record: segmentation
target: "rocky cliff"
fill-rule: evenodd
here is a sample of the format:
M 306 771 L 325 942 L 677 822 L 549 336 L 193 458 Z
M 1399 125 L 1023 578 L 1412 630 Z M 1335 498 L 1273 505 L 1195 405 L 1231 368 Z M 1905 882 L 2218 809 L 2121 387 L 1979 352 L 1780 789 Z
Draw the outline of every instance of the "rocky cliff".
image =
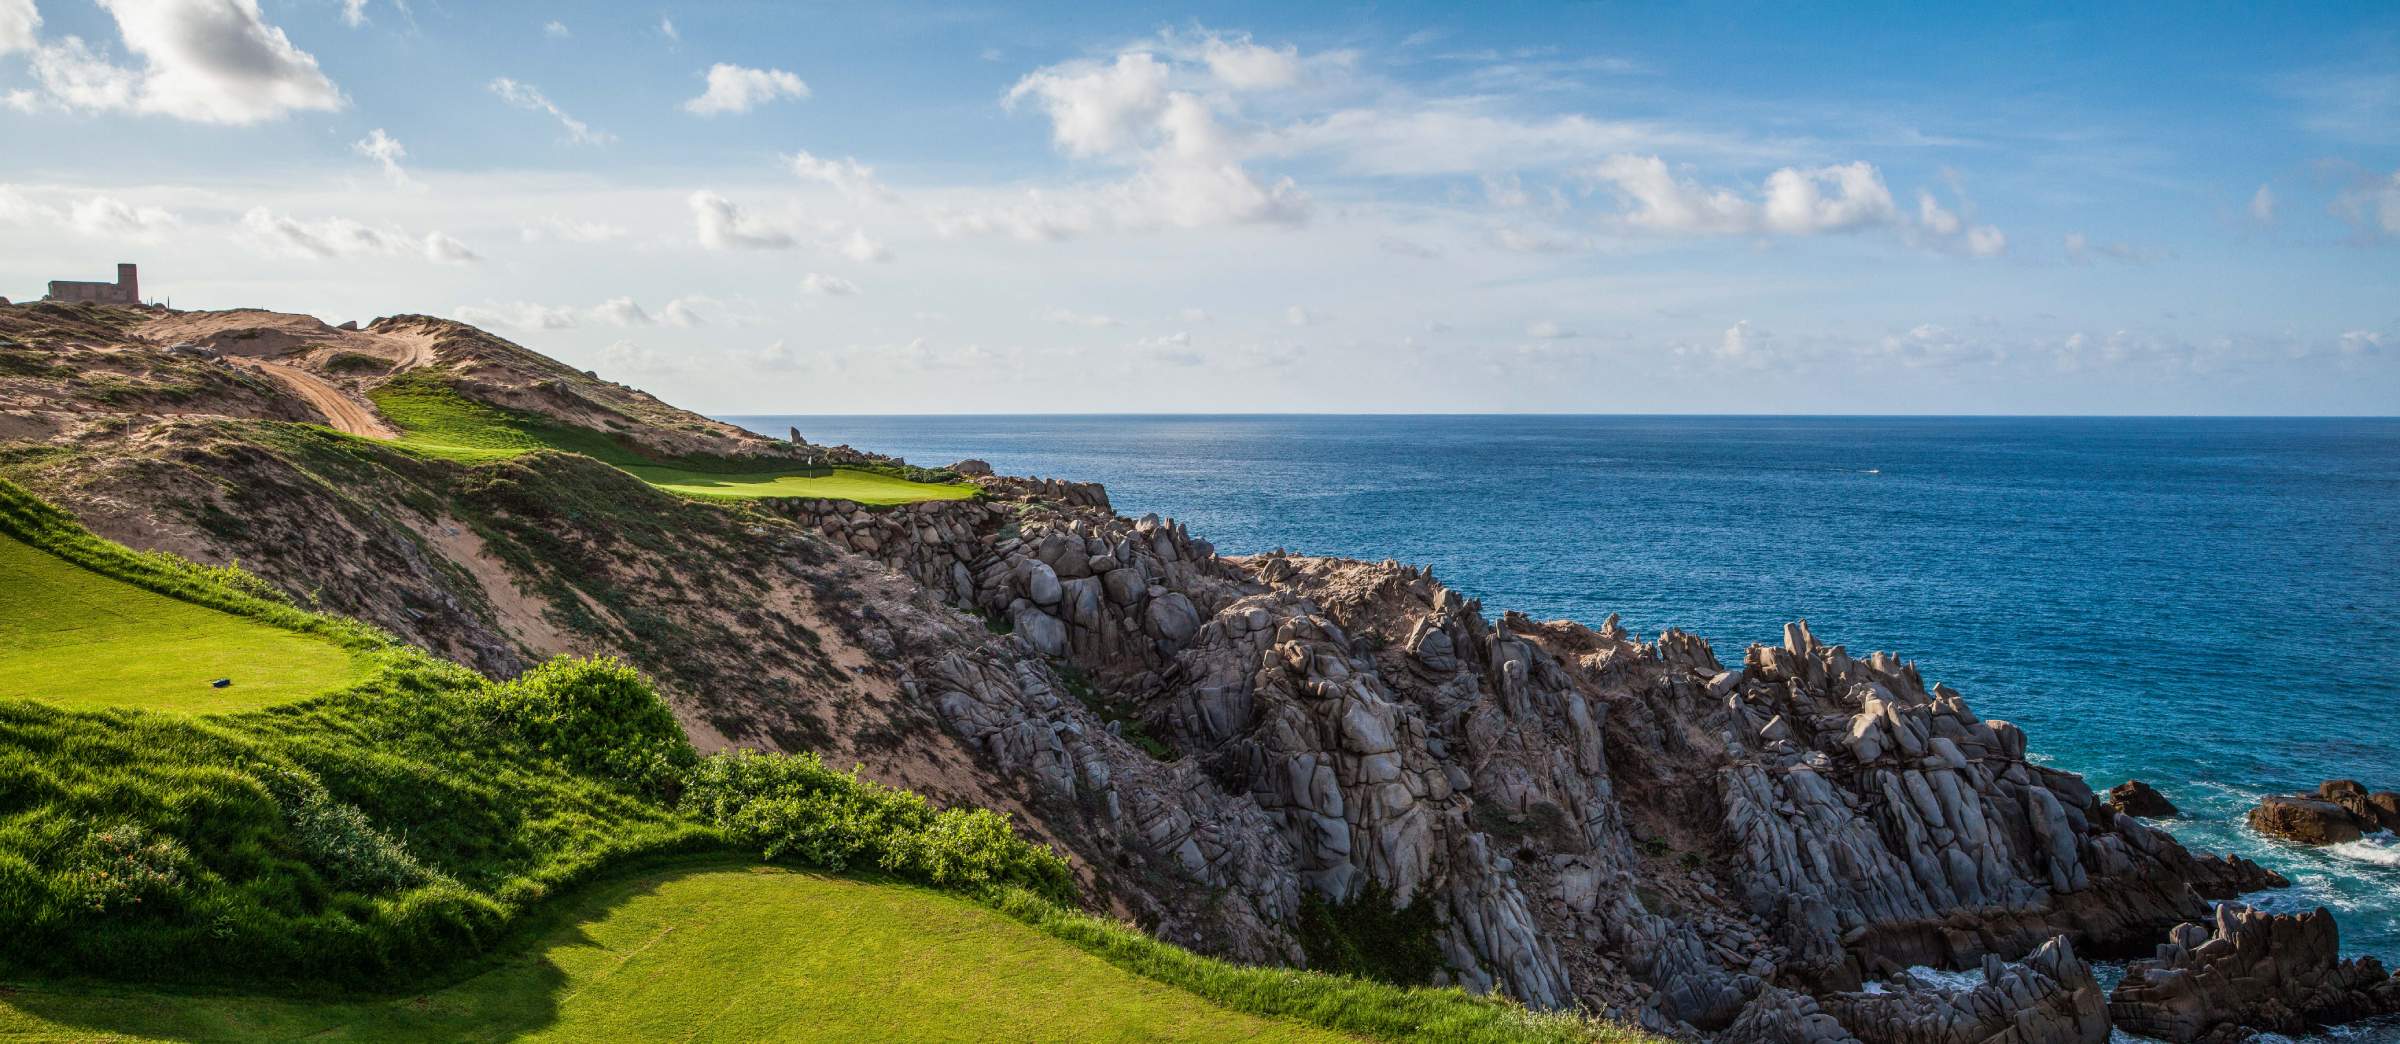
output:
M 1793 623 L 1776 643 L 1724 657 L 1698 637 L 1496 615 L 1418 567 L 1270 553 L 1230 558 L 1171 520 L 1118 516 L 1099 486 L 986 476 L 981 499 L 881 509 L 828 501 L 686 502 L 587 459 L 553 453 L 482 465 L 429 460 L 284 421 L 304 406 L 247 382 L 172 419 L 96 401 L 60 384 L 0 383 L 27 424 L 0 465 L 115 540 L 246 565 L 288 589 L 497 674 L 553 652 L 616 652 L 656 675 L 701 744 L 807 748 L 941 798 L 1006 808 L 1071 855 L 1093 896 L 1165 938 L 1249 961 L 1329 961 L 1310 940 L 1372 924 L 1412 925 L 1435 978 L 1551 1006 L 1586 1006 L 1678 1036 L 1735 1040 L 2088 1040 L 2109 1021 L 2083 957 L 2147 953 L 2180 923 L 2208 921 L 2211 901 L 2283 883 L 2252 863 L 2188 852 L 2169 835 L 2103 803 L 2079 777 L 2029 762 L 2027 737 L 1889 653 L 1855 656 Z M 785 452 L 523 359 L 524 349 L 429 319 L 391 328 L 449 354 L 394 361 L 490 375 L 491 395 L 529 409 L 566 391 L 659 446 L 722 440 L 757 454 Z M 167 358 L 128 321 L 64 337 L 127 366 Z M 1911 966 L 1984 970 L 1984 986 L 1962 991 L 1895 977 Z

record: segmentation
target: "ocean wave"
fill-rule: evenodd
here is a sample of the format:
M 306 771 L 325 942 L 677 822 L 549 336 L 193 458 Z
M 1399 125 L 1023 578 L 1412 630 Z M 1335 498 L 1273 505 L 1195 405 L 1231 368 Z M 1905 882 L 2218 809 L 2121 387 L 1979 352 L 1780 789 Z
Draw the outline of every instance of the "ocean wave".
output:
M 2388 830 L 2353 841 L 2328 846 L 2323 850 L 2330 855 L 2359 862 L 2383 866 L 2400 867 L 2400 838 Z

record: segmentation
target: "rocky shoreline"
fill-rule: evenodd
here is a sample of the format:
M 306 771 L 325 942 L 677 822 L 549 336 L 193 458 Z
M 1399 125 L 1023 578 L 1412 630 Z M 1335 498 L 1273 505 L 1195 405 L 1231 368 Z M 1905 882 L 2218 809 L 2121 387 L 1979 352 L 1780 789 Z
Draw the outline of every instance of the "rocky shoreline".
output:
M 2028 762 L 2021 730 L 1974 715 L 1962 696 L 1888 653 L 1855 657 L 1796 623 L 1728 668 L 1704 640 L 1675 631 L 1641 642 L 1616 627 L 1498 616 L 1413 567 L 1282 554 L 1226 557 L 1170 520 L 1117 517 L 1097 485 L 987 477 L 988 502 L 875 511 L 815 502 L 781 508 L 842 548 L 877 559 L 1008 634 L 998 650 L 963 655 L 943 636 L 895 628 L 887 641 L 908 663 L 903 684 L 1007 771 L 1043 780 L 1046 807 L 1081 821 L 1063 834 L 1094 839 L 1103 881 L 1140 880 L 1114 895 L 1160 935 L 1252 960 L 1302 959 L 1287 930 L 1303 895 L 1352 896 L 1371 883 L 1401 903 L 1437 903 L 1444 982 L 1505 991 L 1536 1006 L 1585 1006 L 1678 1038 L 1735 1041 L 2104 1041 L 2111 1025 L 2163 1025 L 2161 985 L 2104 996 L 2084 960 L 2159 953 L 2213 920 L 2212 903 L 2287 882 L 2246 859 L 2193 853 L 2137 816 L 2173 814 L 2146 786 L 2102 800 L 2080 777 Z M 1900 975 L 1915 966 L 1983 970 L 1983 986 L 1952 991 Z M 2376 1007 L 2295 1000 L 2288 1007 L 2310 1021 Z M 2247 1024 L 2235 998 L 2208 1033 Z M 1131 731 L 1174 752 L 1166 761 L 1123 740 Z M 2374 976 L 2356 969 L 2333 975 L 2349 989 Z M 2172 963 L 2138 981 L 2181 981 Z M 1064 673 L 1102 697 L 1070 695 Z

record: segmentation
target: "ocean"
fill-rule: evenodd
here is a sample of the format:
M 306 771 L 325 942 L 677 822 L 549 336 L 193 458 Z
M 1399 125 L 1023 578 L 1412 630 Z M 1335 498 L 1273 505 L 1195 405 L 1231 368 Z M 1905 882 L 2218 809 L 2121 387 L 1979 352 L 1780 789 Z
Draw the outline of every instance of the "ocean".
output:
M 726 419 L 779 438 L 795 426 L 813 443 L 845 443 L 936 466 L 975 456 L 1004 472 L 1104 482 L 1121 514 L 1176 517 L 1229 554 L 1273 549 L 1429 564 L 1444 583 L 1500 609 L 1597 624 L 1615 612 L 1636 635 L 1677 627 L 1708 637 L 1728 664 L 1797 617 L 1855 654 L 1890 649 L 1960 690 L 1977 713 L 2022 724 L 2037 758 L 2105 787 L 2131 777 L 2151 782 L 2184 812 L 2165 825 L 2190 846 L 2241 853 L 2285 873 L 2295 887 L 2252 899 L 2271 909 L 2334 909 L 2347 951 L 2400 959 L 2400 845 L 2388 836 L 2322 850 L 2280 845 L 2248 832 L 2241 819 L 2257 796 L 2343 777 L 2400 788 L 2400 419 L 1864 418 L 1547 416 L 745 416 Z

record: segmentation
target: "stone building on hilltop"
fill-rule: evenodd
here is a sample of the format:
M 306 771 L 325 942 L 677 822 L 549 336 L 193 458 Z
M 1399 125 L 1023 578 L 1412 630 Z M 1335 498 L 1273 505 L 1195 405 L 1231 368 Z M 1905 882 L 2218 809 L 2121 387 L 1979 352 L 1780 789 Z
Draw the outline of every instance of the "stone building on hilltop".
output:
M 44 300 L 63 302 L 93 302 L 111 304 L 137 305 L 142 303 L 138 285 L 137 266 L 132 263 L 118 263 L 116 282 L 53 280 L 48 283 L 48 291 Z

